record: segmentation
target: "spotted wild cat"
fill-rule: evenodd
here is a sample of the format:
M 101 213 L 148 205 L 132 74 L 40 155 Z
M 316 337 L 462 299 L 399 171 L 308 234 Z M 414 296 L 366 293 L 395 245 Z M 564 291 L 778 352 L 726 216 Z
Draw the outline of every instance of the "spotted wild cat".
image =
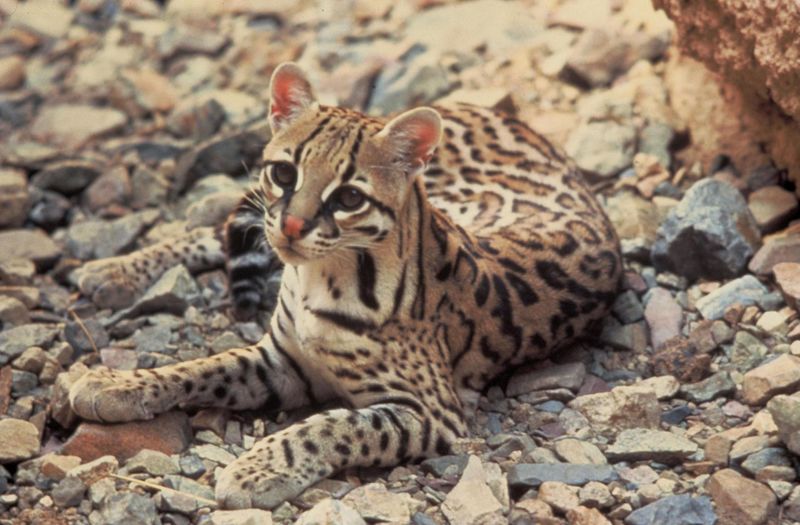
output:
M 116 371 L 100 368 L 82 377 L 70 390 L 71 406 L 84 418 L 108 422 L 147 418 L 176 406 L 289 409 L 337 398 L 345 408 L 328 410 L 266 437 L 224 470 L 215 487 L 222 506 L 271 508 L 344 467 L 378 465 L 387 466 L 447 452 L 455 439 L 466 434 L 465 415 L 489 381 L 510 366 L 545 356 L 583 332 L 588 323 L 604 315 L 617 290 L 621 269 L 618 242 L 609 221 L 573 166 L 556 148 L 516 119 L 470 105 L 412 109 L 388 121 L 315 102 L 310 85 L 296 65 L 284 63 L 272 76 L 269 121 L 274 135 L 264 150 L 260 179 L 227 223 L 228 264 L 234 301 L 240 310 L 251 310 L 259 303 L 262 280 L 283 263 L 281 289 L 268 332 L 258 344 L 206 358 L 151 370 Z M 179 261 L 194 271 L 223 264 L 223 243 L 213 229 L 197 229 L 185 238 L 112 259 L 88 263 L 79 286 L 88 295 L 108 283 L 131 282 L 142 288 Z

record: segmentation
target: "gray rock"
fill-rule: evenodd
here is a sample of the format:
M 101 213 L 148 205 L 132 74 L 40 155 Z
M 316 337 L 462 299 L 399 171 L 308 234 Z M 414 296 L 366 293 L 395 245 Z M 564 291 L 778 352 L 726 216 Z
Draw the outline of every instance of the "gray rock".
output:
M 761 303 L 769 295 L 769 290 L 752 275 L 747 275 L 731 281 L 698 300 L 696 306 L 705 319 L 716 320 L 722 318 L 727 308 L 735 304 L 739 304 L 743 306 L 748 306 Z
M 575 391 L 579 389 L 586 375 L 586 370 L 583 363 L 578 362 L 551 366 L 541 369 L 516 374 L 510 379 L 506 389 L 506 396 L 515 397 L 529 392 L 563 387 Z
M 768 402 L 767 408 L 778 428 L 779 435 L 781 439 L 786 445 L 789 450 L 795 454 L 800 455 L 800 398 L 796 395 L 792 396 L 784 395 L 777 395 Z
M 199 179 L 208 175 L 222 173 L 234 175 L 244 173 L 244 166 L 254 166 L 259 160 L 264 146 L 271 136 L 268 127 L 262 125 L 249 130 L 239 131 L 219 137 L 215 137 L 205 142 L 200 144 L 181 156 L 176 167 L 174 176 L 175 184 L 172 191 L 179 193 L 191 186 Z
M 736 333 L 733 344 L 728 347 L 724 347 L 732 364 L 736 366 L 738 370 L 745 372 L 755 368 L 764 358 L 768 350 L 767 346 L 754 336 L 748 332 L 742 330 Z
M 90 210 L 95 211 L 99 210 L 111 204 L 126 204 L 130 199 L 132 195 L 132 188 L 131 181 L 128 170 L 125 166 L 116 166 L 102 173 L 86 190 L 83 195 L 83 201 Z
M 191 479 L 177 475 L 172 474 L 164 476 L 164 485 L 168 487 L 179 491 L 188 493 L 205 499 L 214 500 L 214 494 L 212 488 Z
M 16 397 L 18 397 L 26 394 L 38 386 L 38 378 L 36 374 L 21 370 L 12 370 L 12 394 Z
M 623 430 L 618 436 L 615 443 L 606 449 L 606 456 L 613 461 L 636 461 L 643 460 L 654 461 L 667 464 L 672 464 L 686 459 L 698 450 L 697 444 L 681 436 L 667 431 L 639 428 Z
M 754 476 L 762 469 L 770 465 L 790 467 L 792 466 L 791 460 L 783 448 L 773 447 L 768 447 L 751 454 L 742 462 L 741 467 Z
M 102 168 L 97 162 L 89 160 L 67 160 L 49 164 L 31 178 L 31 184 L 41 189 L 55 191 L 64 195 L 72 195 L 80 192 L 96 179 L 100 174 Z
M 685 525 L 713 525 L 717 524 L 717 518 L 709 498 L 705 496 L 693 497 L 685 495 L 670 496 L 660 499 L 629 514 L 624 521 L 625 525 L 659 525 L 670 523 Z
M 568 56 L 562 75 L 568 79 L 585 86 L 596 87 L 607 85 L 630 68 L 635 58 L 631 53 L 631 43 L 612 28 L 594 27 L 583 31 Z
M 669 151 L 669 147 L 674 137 L 674 130 L 668 124 L 661 122 L 651 122 L 640 131 L 638 151 L 653 155 L 657 157 L 662 166 L 669 167 L 671 163 L 671 157 Z M 661 184 L 667 184 L 672 187 L 668 189 L 660 185 L 655 189 L 655 194 L 680 199 L 682 195 L 681 191 L 667 182 Z
M 165 453 L 153 450 L 144 449 L 128 460 L 125 465 L 125 470 L 130 473 L 144 472 L 153 476 L 162 476 L 170 474 L 176 474 L 180 471 L 177 463 L 169 456 Z
M 635 292 L 631 290 L 626 290 L 617 297 L 612 307 L 612 311 L 623 324 L 629 324 L 642 320 L 644 315 L 644 309 L 641 302 Z
M 429 103 L 446 94 L 456 85 L 455 81 L 434 54 L 425 53 L 422 46 L 419 46 L 406 55 L 405 59 L 389 66 L 383 70 L 377 80 L 370 102 L 370 110 L 385 114 L 397 112 L 413 105 Z
M 680 389 L 681 394 L 687 399 L 694 402 L 699 403 L 707 402 L 722 396 L 729 396 L 736 392 L 736 385 L 728 372 L 722 371 L 712 375 L 704 380 L 695 383 L 682 385 Z
M 194 513 L 201 507 L 208 506 L 208 504 L 197 500 L 194 496 L 182 493 L 167 491 L 162 491 L 155 496 L 155 503 L 159 511 L 164 512 L 174 512 L 190 516 Z
M 468 455 L 465 454 L 461 455 L 448 455 L 431 458 L 424 460 L 420 466 L 424 473 L 432 474 L 437 477 L 443 477 L 448 469 L 454 466 L 456 467 L 450 470 L 451 473 L 461 474 L 466 466 L 468 461 Z
M 180 469 L 182 474 L 188 477 L 195 479 L 199 477 L 206 472 L 206 467 L 200 457 L 193 453 L 182 456 L 179 460 Z
M 47 348 L 53 340 L 58 336 L 60 330 L 57 325 L 45 324 L 26 324 L 12 328 L 0 332 L 0 366 L 4 365 L 14 358 L 20 355 L 29 347 L 35 346 Z
M 585 465 L 556 463 L 552 464 L 522 464 L 512 465 L 508 472 L 508 482 L 511 487 L 532 488 L 538 487 L 544 481 L 556 481 L 565 483 L 569 485 L 583 485 L 591 481 L 597 481 L 603 483 L 608 483 L 617 479 L 617 474 L 610 465 Z
M 692 280 L 704 277 L 713 279 L 737 277 L 745 271 L 747 263 L 760 245 L 760 232 L 743 197 L 732 185 L 713 179 L 704 179 L 694 184 L 676 207 L 671 210 L 659 229 L 650 257 L 658 270 L 668 270 Z
M 198 301 L 200 294 L 197 284 L 185 266 L 179 264 L 164 273 L 133 306 L 116 314 L 115 319 L 131 318 L 143 315 L 162 312 L 170 313 L 181 316 L 189 305 Z
M 70 210 L 72 209 L 72 204 L 70 200 L 58 193 L 49 191 L 41 190 L 32 186 L 31 191 L 31 208 L 28 214 L 28 217 L 32 223 L 47 230 L 51 230 L 64 223 Z
M 54 502 L 60 507 L 74 507 L 79 505 L 82 501 L 87 488 L 83 481 L 79 478 L 70 476 L 63 479 L 54 487 L 51 494 Z
M 200 103 L 192 98 L 180 103 L 173 111 L 167 121 L 167 128 L 174 134 L 180 137 L 186 137 L 196 141 L 208 139 L 218 130 L 225 120 L 225 111 L 217 101 L 212 98 Z
M 69 321 L 65 324 L 64 331 L 64 338 L 77 352 L 84 353 L 93 351 L 92 341 L 98 350 L 107 346 L 110 340 L 107 332 L 101 323 L 97 319 L 82 319 L 83 329 L 79 323 L 73 321 Z M 88 331 L 89 337 L 85 332 Z
M 633 158 L 636 139 L 636 132 L 632 126 L 624 125 L 611 121 L 584 123 L 571 133 L 565 145 L 565 149 L 578 165 L 582 169 L 602 177 L 612 177 L 631 165 Z
M 104 525 L 115 525 L 123 523 L 127 525 L 155 525 L 160 522 L 156 510 L 154 501 L 149 497 L 134 493 L 120 493 L 110 495 L 104 499 L 100 512 L 100 522 Z
M 159 211 L 150 209 L 126 215 L 113 221 L 91 220 L 75 224 L 68 228 L 66 246 L 67 250 L 76 257 L 84 260 L 110 257 L 118 254 L 132 245 L 142 232 L 154 223 L 161 216 Z

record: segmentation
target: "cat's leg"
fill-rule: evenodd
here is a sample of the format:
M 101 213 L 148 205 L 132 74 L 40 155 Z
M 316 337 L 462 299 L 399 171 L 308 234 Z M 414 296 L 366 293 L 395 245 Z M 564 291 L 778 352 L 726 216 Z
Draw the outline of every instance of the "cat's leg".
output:
M 334 360 L 334 356 L 348 356 L 348 350 L 326 354 L 326 364 L 336 377 L 335 381 L 339 391 L 356 408 L 332 410 L 316 415 L 261 440 L 252 449 L 225 468 L 216 485 L 216 498 L 226 508 L 243 508 L 252 507 L 271 508 L 297 495 L 314 483 L 344 468 L 363 466 L 389 466 L 416 459 L 448 453 L 454 440 L 467 434 L 460 405 L 451 386 L 448 366 L 437 361 L 433 355 L 408 355 L 407 364 L 416 372 L 396 375 L 394 356 L 401 358 L 403 352 L 372 352 L 376 360 L 369 362 L 350 359 Z
M 250 409 L 262 407 L 281 409 L 293 409 L 307 404 L 319 396 L 325 396 L 324 385 L 312 384 L 298 365 L 277 343 L 270 333 L 259 344 L 240 349 L 235 349 L 210 357 L 154 369 L 142 369 L 130 371 L 115 371 L 102 367 L 94 369 L 79 379 L 70 389 L 69 398 L 74 411 L 83 418 L 105 422 L 118 422 L 151 418 L 176 406 L 223 407 L 234 409 Z
M 78 287 L 83 294 L 103 306 L 122 306 L 108 303 L 107 297 L 115 297 L 120 295 L 120 287 L 133 297 L 141 294 L 167 270 L 179 264 L 183 264 L 192 272 L 200 272 L 223 266 L 225 259 L 222 236 L 218 228 L 202 227 L 190 231 L 186 235 L 173 239 L 169 239 L 128 254 L 88 262 L 76 271 Z

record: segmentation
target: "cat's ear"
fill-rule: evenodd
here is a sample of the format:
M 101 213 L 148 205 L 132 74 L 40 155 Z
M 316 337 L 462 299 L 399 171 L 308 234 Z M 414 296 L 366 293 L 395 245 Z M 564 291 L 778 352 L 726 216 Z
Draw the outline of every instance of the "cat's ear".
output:
M 295 63 L 287 62 L 278 66 L 273 73 L 270 86 L 270 102 L 269 123 L 274 133 L 285 126 L 316 101 L 310 84 L 302 70 Z
M 441 138 L 442 130 L 442 119 L 438 112 L 433 109 L 424 107 L 407 111 L 391 120 L 377 135 L 386 141 L 389 147 L 403 158 L 404 162 L 408 163 L 414 171 L 423 168 L 430 159 Z

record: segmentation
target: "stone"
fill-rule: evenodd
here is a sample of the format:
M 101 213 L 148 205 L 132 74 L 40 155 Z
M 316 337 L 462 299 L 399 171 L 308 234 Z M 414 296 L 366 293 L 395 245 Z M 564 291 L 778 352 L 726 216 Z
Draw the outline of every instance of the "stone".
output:
M 208 525 L 273 525 L 272 514 L 268 511 L 257 509 L 243 509 L 241 510 L 218 510 L 210 513 L 209 518 Z
M 629 324 L 634 323 L 643 319 L 644 313 L 644 309 L 635 292 L 631 290 L 627 290 L 619 295 L 612 306 L 612 310 L 614 314 L 623 324 Z
M 795 390 L 800 383 L 800 358 L 788 354 L 784 354 L 769 362 L 747 372 L 742 383 L 742 400 L 751 405 L 761 405 L 777 394 L 788 393 Z
M 721 523 L 737 523 L 757 525 L 765 524 L 777 514 L 777 503 L 774 493 L 766 486 L 758 482 L 746 478 L 732 469 L 722 469 L 711 476 L 707 485 L 707 489 L 715 504 L 717 514 Z
M 580 506 L 570 509 L 566 514 L 567 520 L 569 525 L 611 525 L 611 522 L 602 515 L 597 509 Z
M 59 481 L 64 478 L 69 471 L 81 464 L 81 460 L 78 456 L 60 455 L 51 453 L 41 457 L 41 465 L 40 469 L 42 474 L 48 478 L 54 480 Z
M 653 390 L 659 400 L 664 400 L 672 398 L 678 392 L 681 385 L 675 377 L 670 375 L 651 377 L 640 382 L 639 385 Z
M 110 495 L 104 500 L 100 510 L 100 515 L 104 523 L 124 523 L 127 525 L 155 525 L 160 522 L 157 513 L 154 501 L 150 498 L 141 494 L 131 493 L 120 493 Z
M 656 395 L 651 389 L 638 386 L 622 386 L 615 388 L 608 392 L 587 395 L 578 397 L 569 403 L 569 407 L 582 413 L 590 422 L 594 430 L 604 434 L 615 434 L 619 429 L 643 427 L 648 428 L 658 428 L 660 412 Z
M 684 525 L 714 525 L 718 523 L 715 512 L 708 497 L 703 496 L 693 497 L 687 494 L 671 496 L 665 497 L 638 509 L 629 514 L 624 520 L 625 525 L 659 525 L 669 523 L 680 523 Z
M 13 259 L 0 262 L 0 281 L 6 285 L 16 286 L 29 284 L 36 272 L 36 268 L 32 261 L 25 259 Z
M 184 450 L 190 442 L 192 436 L 186 413 L 176 411 L 163 414 L 151 420 L 109 425 L 103 425 L 95 423 L 83 422 L 62 448 L 63 453 L 77 456 L 87 461 L 110 454 L 122 461 L 129 459 L 145 448 L 162 452 L 166 454 L 176 454 Z
M 460 476 L 467 464 L 469 456 L 465 454 L 463 455 L 448 455 L 431 458 L 425 460 L 419 465 L 424 473 L 431 474 L 438 478 L 444 477 L 447 472 L 454 472 Z
M 99 177 L 102 167 L 98 161 L 78 159 L 74 160 L 67 160 L 50 163 L 34 174 L 31 180 L 31 184 L 44 190 L 54 191 L 64 195 L 73 195 L 80 192 Z
M 294 525 L 366 525 L 366 521 L 351 507 L 340 501 L 330 498 L 326 498 L 307 511 L 303 513 Z
M 755 305 L 764 300 L 769 293 L 768 289 L 752 275 L 747 275 L 731 281 L 698 300 L 695 305 L 705 319 L 715 320 L 722 319 L 727 309 L 736 304 L 743 306 Z
M 760 450 L 749 455 L 741 464 L 742 469 L 754 476 L 758 477 L 759 472 L 768 467 L 792 467 L 791 461 L 784 448 L 772 447 L 768 447 Z M 794 479 L 793 471 L 791 479 Z
M 38 141 L 70 148 L 77 148 L 92 140 L 118 132 L 127 124 L 127 117 L 120 111 L 110 108 L 102 108 L 80 104 L 60 104 L 43 107 L 32 124 L 30 130 L 33 137 Z
M 660 221 L 658 209 L 651 201 L 647 200 L 632 192 L 623 191 L 611 196 L 607 199 L 606 206 L 607 213 L 622 242 L 629 241 L 641 242 L 646 248 L 646 253 L 648 260 L 650 249 L 657 236 L 657 231 Z M 629 322 L 621 318 L 622 322 Z
M 31 31 L 43 37 L 55 39 L 66 36 L 76 12 L 63 5 L 45 0 L 35 0 L 25 4 L 25 9 L 14 9 L 8 20 L 9 26 L 15 28 L 20 28 Z
M 612 177 L 631 165 L 633 158 L 636 137 L 635 128 L 610 121 L 584 123 L 571 133 L 564 147 L 567 152 L 575 161 L 581 169 L 602 177 Z
M 782 237 L 770 238 L 766 239 L 762 247 L 758 250 L 749 263 L 748 268 L 751 272 L 760 276 L 767 276 L 771 274 L 775 265 L 784 262 L 789 262 L 800 263 L 800 235 L 795 234 Z
M 769 311 L 763 313 L 759 318 L 756 324 L 757 327 L 766 333 L 780 334 L 785 335 L 788 331 L 788 326 L 787 322 L 792 314 L 787 312 Z
M 56 484 L 52 491 L 52 496 L 54 503 L 58 506 L 63 508 L 68 507 L 76 507 L 82 502 L 87 488 L 83 481 L 75 477 L 66 477 Z
M 558 512 L 565 513 L 579 505 L 578 490 L 576 487 L 572 487 L 562 482 L 554 481 L 545 481 L 539 486 L 538 493 L 538 498 L 549 505 Z
M 196 141 L 206 140 L 219 130 L 225 120 L 225 111 L 219 103 L 212 98 L 201 102 L 191 97 L 178 103 L 178 104 L 167 119 L 167 128 L 174 134 L 180 137 L 186 137 Z
M 554 443 L 554 451 L 561 459 L 568 463 L 577 464 L 593 464 L 600 465 L 608 463 L 605 456 L 595 444 L 572 438 L 560 439 Z
M 69 252 L 76 257 L 83 260 L 110 257 L 118 254 L 132 246 L 143 231 L 154 223 L 160 217 L 160 212 L 151 209 L 125 215 L 112 221 L 90 220 L 73 224 L 67 229 L 66 247 Z
M 237 458 L 233 454 L 218 446 L 210 444 L 206 444 L 193 447 L 193 451 L 201 458 L 226 466 L 234 461 Z
M 778 395 L 770 400 L 767 404 L 767 409 L 771 415 L 777 428 L 780 437 L 790 451 L 800 456 L 800 397 L 796 396 Z
M 162 452 L 148 449 L 144 449 L 139 452 L 128 460 L 125 464 L 125 470 L 130 473 L 144 472 L 152 476 L 163 476 L 169 474 L 178 474 L 180 471 L 178 464 L 168 455 Z
M 84 192 L 83 197 L 84 201 L 89 209 L 93 211 L 97 211 L 108 206 L 115 204 L 123 205 L 128 203 L 132 195 L 132 191 L 131 180 L 126 166 L 116 166 L 101 174 L 98 178 L 93 181 Z
M 703 277 L 713 279 L 737 277 L 743 273 L 749 260 L 761 244 L 759 230 L 741 194 L 731 185 L 712 179 L 704 179 L 694 184 L 676 207 L 672 209 L 658 230 L 658 237 L 652 249 L 651 258 L 657 270 L 667 270 L 692 280 Z
M 557 481 L 571 485 L 582 486 L 591 481 L 606 483 L 616 480 L 618 476 L 613 467 L 609 465 L 579 465 L 559 463 L 545 464 L 535 464 L 522 463 L 511 466 L 508 472 L 508 482 L 511 487 L 522 488 L 535 488 L 545 481 Z
M 149 68 L 138 68 L 134 69 L 125 69 L 120 77 L 132 87 L 132 92 L 139 106 L 149 113 L 165 113 L 171 111 L 178 101 L 179 93 L 166 77 Z
M 631 54 L 631 42 L 625 38 L 621 38 L 615 28 L 607 27 L 593 27 L 582 32 L 569 54 L 567 58 L 563 75 L 570 79 L 575 79 L 576 83 L 590 87 L 599 87 L 608 85 L 617 77 L 625 72 L 633 63 L 634 58 Z
M 23 58 L 18 55 L 11 55 L 0 58 L 0 91 L 7 90 L 12 90 L 19 87 L 24 83 L 26 74 L 25 69 L 25 62 Z
M 91 486 L 95 483 L 105 478 L 110 474 L 117 472 L 119 465 L 117 459 L 112 456 L 101 456 L 93 460 L 75 467 L 67 472 L 66 476 L 80 478 L 87 486 Z
M 169 269 L 146 291 L 144 295 L 129 308 L 118 313 L 119 318 L 132 318 L 155 313 L 171 313 L 175 315 L 181 315 L 191 303 L 196 302 L 200 295 L 200 291 L 195 280 L 185 266 L 180 264 Z
M 13 297 L 5 296 L 0 295 L 0 323 L 3 323 L 3 326 L 10 327 L 26 324 L 31 320 L 27 309 L 24 303 Z
M 778 263 L 773 268 L 776 282 L 788 304 L 797 310 L 800 310 L 800 263 Z
M 40 446 L 40 440 L 39 431 L 36 426 L 29 422 L 18 419 L 7 418 L 0 420 L 0 464 L 13 463 L 33 457 L 39 452 Z
M 30 347 L 48 347 L 60 333 L 60 328 L 56 325 L 44 324 L 26 324 L 3 330 L 0 334 L 0 366 L 7 364 L 8 362 L 21 355 L 24 351 Z
M 686 459 L 698 450 L 698 445 L 684 437 L 671 432 L 641 428 L 623 430 L 617 437 L 615 443 L 606 449 L 606 455 L 612 461 L 634 461 L 645 460 L 668 464 L 674 464 Z
M 503 504 L 497 498 L 487 482 L 487 474 L 478 456 L 470 456 L 466 467 L 458 483 L 448 494 L 441 507 L 443 513 L 451 523 L 477 524 L 486 519 L 487 515 L 496 514 L 503 511 Z
M 0 231 L 0 245 L 3 249 L 0 253 L 0 263 L 20 259 L 28 259 L 34 261 L 39 268 L 52 265 L 61 255 L 62 250 L 53 240 L 42 231 L 37 229 L 31 230 L 10 230 Z
M 656 287 L 649 291 L 649 299 L 645 307 L 644 316 L 650 330 L 650 338 L 653 348 L 657 351 L 669 340 L 681 334 L 681 330 L 683 318 L 683 310 L 674 299 L 671 293 L 664 288 Z
M 171 474 L 164 476 L 163 481 L 164 485 L 175 490 L 194 496 L 208 500 L 213 500 L 214 496 L 213 489 L 206 484 L 200 483 L 194 480 L 178 475 Z
M 751 193 L 748 200 L 748 206 L 759 227 L 763 233 L 768 233 L 776 230 L 783 226 L 800 208 L 798 201 L 794 194 L 778 186 L 767 186 Z
M 645 322 L 641 321 L 635 323 L 624 325 L 619 324 L 613 317 L 607 317 L 604 321 L 599 339 L 601 342 L 622 350 L 632 351 L 637 353 L 646 351 L 648 339 L 647 328 Z
M 341 501 L 356 510 L 365 520 L 384 522 L 400 522 L 405 523 L 409 521 L 411 515 L 421 506 L 419 502 L 406 493 L 390 493 L 382 483 L 370 483 L 351 490 Z
M 661 350 L 654 354 L 652 358 L 652 365 L 654 374 L 661 375 L 672 375 L 682 382 L 696 382 L 705 376 L 711 361 L 710 356 L 699 352 L 691 340 L 680 338 L 673 338 L 665 343 Z
M 107 332 L 100 321 L 96 319 L 83 319 L 80 324 L 75 321 L 68 321 L 64 327 L 64 338 L 72 347 L 78 353 L 87 353 L 107 346 L 110 340 Z
M 680 389 L 681 395 L 688 400 L 698 403 L 708 402 L 719 397 L 733 395 L 736 390 L 736 385 L 728 372 L 718 372 L 703 380 L 695 383 L 682 385 Z
M 578 362 L 559 365 L 555 365 L 540 369 L 515 374 L 509 381 L 506 390 L 506 396 L 515 397 L 530 392 L 558 388 L 565 388 L 575 391 L 579 389 L 586 375 L 586 370 L 583 363 Z
M 607 486 L 599 482 L 591 481 L 579 489 L 578 496 L 581 505 L 593 508 L 609 508 L 615 503 L 615 499 Z
M 0 228 L 18 227 L 22 225 L 26 219 L 30 203 L 26 174 L 23 170 L 7 169 L 4 168 L 0 170 Z

